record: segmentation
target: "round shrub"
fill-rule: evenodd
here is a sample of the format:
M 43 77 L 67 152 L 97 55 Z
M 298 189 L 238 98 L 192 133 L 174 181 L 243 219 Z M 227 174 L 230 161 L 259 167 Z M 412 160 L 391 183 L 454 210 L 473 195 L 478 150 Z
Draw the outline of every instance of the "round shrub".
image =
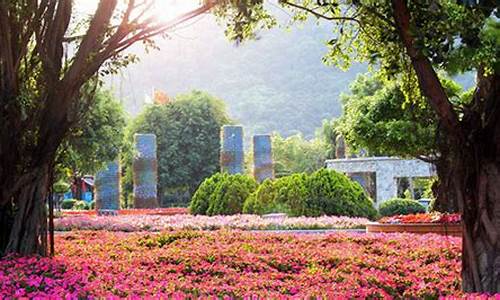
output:
M 254 192 L 257 187 L 257 183 L 253 178 L 246 175 L 242 175 L 238 174 L 234 175 L 224 174 L 222 180 L 218 183 L 216 188 L 209 198 L 209 203 L 207 211 L 207 215 L 230 215 L 242 213 L 243 204 L 250 194 Z
M 202 215 L 206 215 L 209 205 L 209 199 L 215 191 L 219 184 L 224 178 L 224 174 L 220 173 L 217 173 L 212 176 L 204 180 L 200 185 L 194 194 L 191 200 L 190 205 L 190 210 L 191 214 L 198 215 L 198 214 Z
M 274 181 L 270 180 L 265 180 L 257 189 L 257 190 L 248 197 L 243 207 L 243 213 L 259 214 L 260 215 L 271 213 L 285 213 L 289 216 L 301 216 L 306 215 L 307 207 L 306 201 L 307 197 L 307 192 L 305 188 L 305 180 L 307 175 L 304 173 L 303 173 L 282 177 Z
M 64 209 L 73 209 L 73 207 L 77 201 L 76 199 L 66 199 L 61 202 L 61 208 Z
M 380 216 L 386 216 L 403 215 L 419 213 L 425 213 L 426 209 L 423 205 L 416 201 L 411 199 L 394 198 L 380 204 L 379 210 Z
M 258 186 L 258 187 L 245 201 L 243 207 L 243 213 L 250 214 L 257 214 L 261 215 L 263 214 L 279 212 L 283 212 L 278 206 L 276 202 L 276 196 L 275 183 L 271 180 L 267 179 Z
M 282 212 L 286 213 L 290 216 L 303 216 L 308 215 L 307 210 L 307 201 L 308 195 L 305 184 L 308 175 L 304 173 L 300 173 L 280 178 L 275 181 L 275 201 L 278 207 L 284 208 Z
M 231 175 L 224 173 L 218 173 L 206 179 L 199 187 L 193 196 L 190 206 L 190 210 L 192 214 L 214 215 L 229 215 L 241 213 L 243 208 L 243 204 L 250 194 L 254 192 L 257 187 L 257 184 L 253 178 L 245 175 Z
M 363 189 L 358 183 L 351 180 L 346 176 L 333 170 L 322 169 L 313 173 L 307 177 L 305 184 L 306 189 L 308 193 L 307 206 L 307 215 L 313 216 L 317 216 L 325 214 L 329 215 L 359 217 L 365 217 L 373 219 L 377 216 L 377 212 L 373 205 L 372 201 L 365 193 Z
M 86 202 L 84 201 L 76 201 L 73 206 L 73 209 L 78 210 L 88 210 L 88 207 Z

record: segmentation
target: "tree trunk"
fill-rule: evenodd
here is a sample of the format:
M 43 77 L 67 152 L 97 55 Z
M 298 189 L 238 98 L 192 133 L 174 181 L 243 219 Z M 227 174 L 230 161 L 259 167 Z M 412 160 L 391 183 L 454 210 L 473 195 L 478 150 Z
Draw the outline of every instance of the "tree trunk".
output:
M 46 204 L 49 182 L 49 168 L 46 166 L 33 170 L 31 180 L 18 191 L 14 193 L 12 200 L 0 207 L 0 221 L 1 225 L 0 232 L 0 253 L 4 255 L 10 253 L 17 253 L 23 255 L 30 255 L 34 254 L 47 255 L 47 213 Z
M 471 106 L 467 107 L 462 122 L 462 128 L 466 134 L 467 142 L 454 145 L 455 151 L 451 157 L 455 162 L 453 173 L 453 180 L 464 223 L 462 267 L 463 290 L 470 292 L 500 292 L 500 141 L 500 106 L 498 102 L 500 98 L 500 74 L 495 74 L 485 77 L 480 70 L 478 76 L 478 83 Z

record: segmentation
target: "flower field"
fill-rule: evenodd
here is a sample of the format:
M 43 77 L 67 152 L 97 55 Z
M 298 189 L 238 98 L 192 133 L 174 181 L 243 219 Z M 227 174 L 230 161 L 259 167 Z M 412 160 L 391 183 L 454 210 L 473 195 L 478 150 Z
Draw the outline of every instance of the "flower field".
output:
M 211 216 L 196 216 L 186 214 L 173 216 L 161 215 L 124 215 L 100 217 L 83 215 L 79 216 L 71 216 L 55 219 L 55 230 L 60 231 L 83 230 L 98 230 L 121 231 L 131 232 L 136 231 L 158 231 L 184 229 L 203 230 L 230 229 L 253 230 L 290 229 L 349 229 L 364 228 L 368 220 L 364 218 L 358 218 L 327 216 L 314 218 L 304 217 L 268 219 L 255 215 Z
M 20 297 L 88 298 L 139 297 L 155 296 L 178 298 L 207 296 L 232 298 L 257 297 L 286 298 L 322 297 L 327 298 L 427 298 L 431 299 L 451 295 L 460 296 L 460 239 L 431 235 L 419 236 L 407 234 L 369 234 L 339 233 L 327 235 L 295 235 L 223 230 L 219 231 L 178 231 L 167 233 L 133 233 L 98 231 L 73 232 L 57 235 L 56 240 L 57 256 L 52 260 L 45 258 L 22 258 L 8 257 L 0 262 L 0 299 L 11 296 Z

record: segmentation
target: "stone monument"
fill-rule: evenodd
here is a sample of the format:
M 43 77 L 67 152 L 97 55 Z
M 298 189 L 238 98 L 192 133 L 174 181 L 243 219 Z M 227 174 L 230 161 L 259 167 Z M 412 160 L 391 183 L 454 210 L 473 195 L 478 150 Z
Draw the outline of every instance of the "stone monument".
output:
M 270 135 L 253 135 L 253 149 L 254 177 L 258 182 L 262 182 L 266 179 L 274 179 L 274 170 L 272 154 L 272 144 Z
M 135 134 L 134 137 L 135 152 L 133 163 L 133 182 L 134 208 L 159 208 L 159 202 L 157 196 L 158 173 L 157 168 L 157 153 L 156 136 L 153 134 Z
M 118 160 L 113 162 L 110 162 L 101 170 L 96 173 L 95 180 L 95 207 L 98 215 L 116 215 L 118 210 L 120 209 L 120 166 Z
M 221 172 L 225 172 L 231 174 L 244 174 L 244 160 L 243 137 L 243 126 L 224 125 L 221 130 L 221 139 L 220 162 Z

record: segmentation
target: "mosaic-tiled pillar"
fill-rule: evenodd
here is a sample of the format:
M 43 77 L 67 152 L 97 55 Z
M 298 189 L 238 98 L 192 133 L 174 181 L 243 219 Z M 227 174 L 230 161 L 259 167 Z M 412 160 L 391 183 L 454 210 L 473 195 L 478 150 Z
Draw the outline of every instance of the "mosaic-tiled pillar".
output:
M 95 207 L 98 215 L 116 215 L 118 210 L 120 209 L 120 166 L 118 161 L 107 163 L 106 167 L 96 173 L 94 185 L 95 185 Z
M 221 130 L 221 143 L 220 160 L 221 172 L 225 172 L 231 174 L 244 174 L 244 161 L 243 138 L 243 130 L 242 126 L 224 125 Z
M 253 151 L 254 173 L 254 177 L 258 182 L 262 182 L 266 179 L 274 179 L 274 171 L 272 155 L 272 150 L 271 135 L 253 135 Z
M 134 134 L 135 154 L 133 164 L 133 174 L 134 184 L 133 188 L 134 198 L 134 208 L 158 208 L 159 204 L 157 194 L 158 173 L 157 168 L 157 151 L 156 136 L 153 134 Z

